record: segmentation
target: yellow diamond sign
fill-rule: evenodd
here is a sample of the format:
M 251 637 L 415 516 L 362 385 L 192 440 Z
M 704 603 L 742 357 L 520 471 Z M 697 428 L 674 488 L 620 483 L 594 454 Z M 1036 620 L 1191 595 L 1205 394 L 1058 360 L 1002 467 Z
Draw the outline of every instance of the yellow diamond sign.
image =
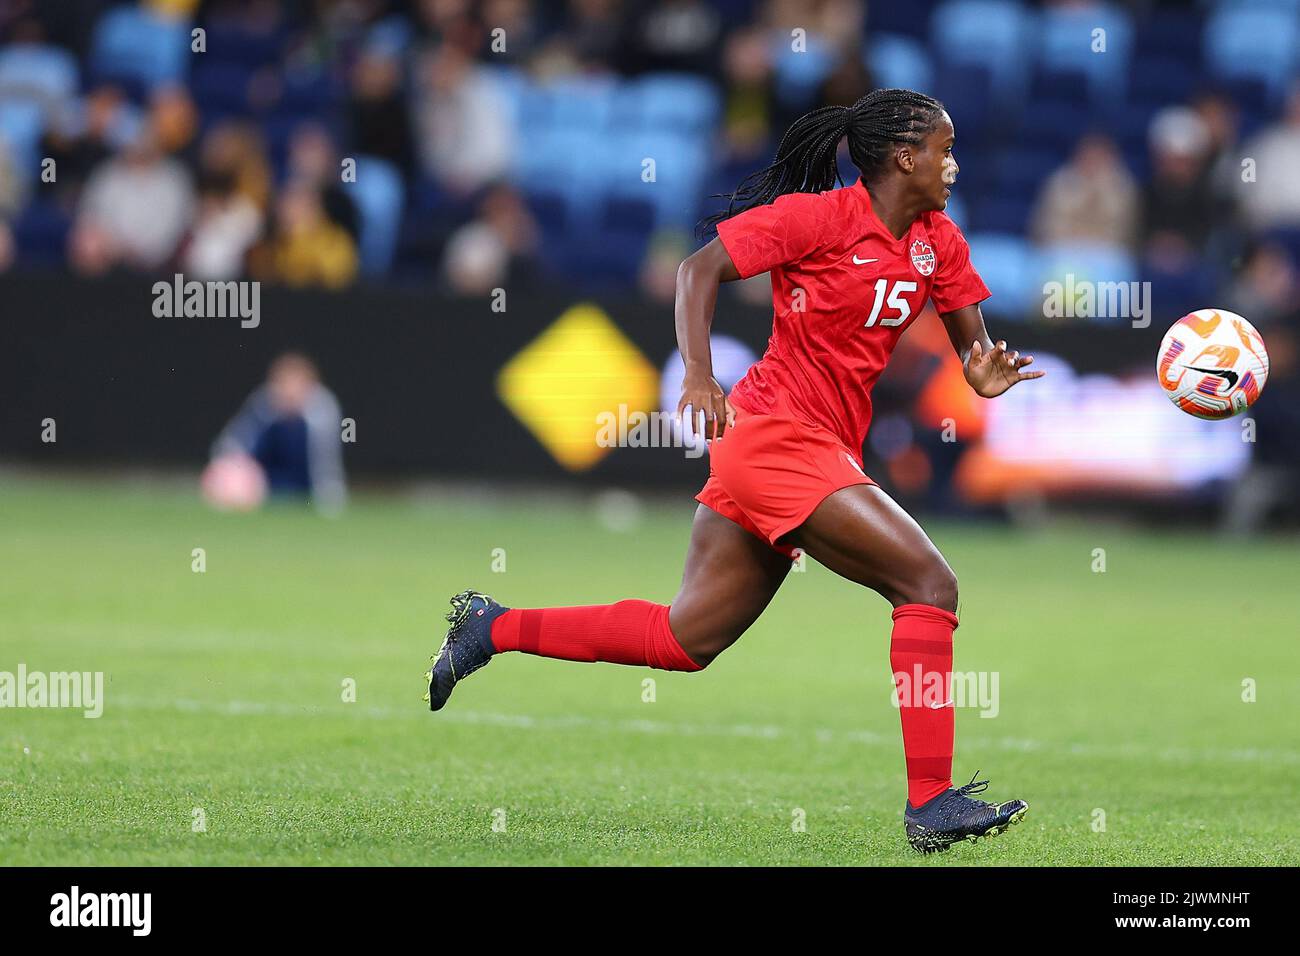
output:
M 629 411 L 650 412 L 657 407 L 659 377 L 656 369 L 599 307 L 583 303 L 570 308 L 502 368 L 496 381 L 499 398 L 565 468 L 577 472 L 591 468 L 611 450 L 597 442 L 599 415 L 618 414 L 622 404 Z

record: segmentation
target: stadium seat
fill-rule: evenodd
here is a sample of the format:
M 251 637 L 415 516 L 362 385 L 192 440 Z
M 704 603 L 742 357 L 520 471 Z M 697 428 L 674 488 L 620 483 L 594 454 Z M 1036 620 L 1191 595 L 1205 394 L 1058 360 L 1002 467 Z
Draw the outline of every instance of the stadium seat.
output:
M 1134 43 L 1134 30 L 1128 14 L 1120 8 L 1108 4 L 1082 7 L 1047 7 L 1040 17 L 1038 40 L 1035 46 L 1039 56 L 1038 67 L 1047 72 L 1077 73 L 1087 77 L 1091 96 L 1096 104 L 1116 100 L 1124 94 Z M 1094 33 L 1104 29 L 1105 52 L 1094 52 Z
M 999 96 L 1022 96 L 1033 59 L 1025 54 L 1036 42 L 1036 26 L 1034 15 L 1012 0 L 948 0 L 936 9 L 931 17 L 931 42 L 935 59 L 941 64 L 980 66 L 989 72 Z
M 61 265 L 65 256 L 67 237 L 71 224 L 67 213 L 54 201 L 36 196 L 22 211 L 13 223 L 14 240 L 19 263 L 26 266 L 47 268 Z
M 250 111 L 248 92 L 252 74 L 251 70 L 240 63 L 205 57 L 196 62 L 190 78 L 190 90 L 196 105 L 207 120 L 215 116 L 247 115 Z
M 985 67 L 975 63 L 961 63 L 953 64 L 940 62 L 935 80 L 934 93 L 944 104 L 953 120 L 958 141 L 967 146 L 982 143 L 996 136 L 996 131 L 1014 123 L 1019 105 L 1019 99 L 1001 99 L 995 96 L 992 75 Z
M 1016 194 L 985 197 L 976 202 L 971 217 L 971 224 L 977 229 L 990 231 L 1023 234 L 1027 228 L 1032 211 L 1034 197 L 1031 192 Z
M 1036 250 L 1019 234 L 990 232 L 968 234 L 972 263 L 990 290 L 991 296 L 986 307 L 989 312 L 1011 319 L 1023 319 L 1027 318 L 1037 298 L 1041 294 Z
M 20 170 L 28 177 L 35 175 L 39 161 L 39 142 L 44 130 L 44 115 L 40 104 L 34 100 L 0 100 L 0 136 Z
M 183 80 L 190 57 L 190 25 L 187 20 L 161 17 L 143 8 L 133 7 L 117 7 L 104 15 L 95 28 L 91 58 L 92 71 L 98 79 L 135 80 L 145 91 L 162 83 Z
M 864 26 L 869 40 L 872 36 L 884 33 L 909 36 L 923 42 L 927 39 L 928 19 L 934 0 L 912 0 L 906 3 L 895 3 L 881 2 L 869 4 Z
M 77 96 L 79 84 L 79 68 L 75 57 L 65 49 L 41 44 L 16 44 L 0 50 L 0 97 L 34 97 L 42 103 L 48 111 Z
M 656 208 L 656 226 L 689 226 L 693 222 L 707 171 L 708 151 L 706 142 L 699 136 L 663 132 L 614 138 L 601 153 L 602 166 L 596 170 L 598 180 L 607 184 L 610 198 L 633 198 L 648 201 Z M 643 181 L 646 159 L 654 159 L 654 181 Z
M 720 98 L 715 86 L 703 78 L 689 75 L 660 73 L 647 75 L 632 83 L 639 102 L 637 113 L 642 129 L 703 133 L 711 129 L 717 122 L 720 111 Z
M 250 30 L 241 23 L 214 19 L 205 25 L 206 35 L 206 56 L 217 57 L 225 61 L 237 62 L 251 69 L 274 64 L 280 59 L 282 49 L 286 41 L 286 33 L 281 29 L 258 31 Z
M 1219 9 L 1206 22 L 1203 35 L 1205 61 L 1210 73 L 1222 79 L 1254 79 L 1264 83 L 1272 97 L 1280 99 L 1289 83 L 1294 80 L 1300 52 L 1300 18 L 1283 9 L 1265 6 L 1246 8 L 1229 7 Z
M 871 37 L 864 50 L 864 61 L 871 72 L 875 83 L 878 87 L 915 89 L 923 92 L 933 92 L 934 70 L 928 53 L 922 41 L 910 36 L 890 33 L 880 33 Z
M 551 101 L 547 121 L 555 128 L 597 130 L 609 125 L 613 116 L 617 84 L 609 78 L 568 78 L 541 86 L 541 93 Z
M 775 68 L 777 97 L 783 104 L 802 111 L 813 107 L 817 88 L 836 68 L 837 54 L 832 45 L 815 34 L 809 33 L 805 39 L 805 48 L 801 51 L 794 51 L 790 32 L 778 30 L 773 33 L 770 42 L 770 55 Z
M 361 274 L 369 276 L 385 273 L 392 261 L 399 233 L 404 202 L 405 189 L 401 174 L 393 164 L 381 158 L 370 156 L 357 157 L 356 182 L 345 185 L 358 209 L 360 224 L 359 256 Z

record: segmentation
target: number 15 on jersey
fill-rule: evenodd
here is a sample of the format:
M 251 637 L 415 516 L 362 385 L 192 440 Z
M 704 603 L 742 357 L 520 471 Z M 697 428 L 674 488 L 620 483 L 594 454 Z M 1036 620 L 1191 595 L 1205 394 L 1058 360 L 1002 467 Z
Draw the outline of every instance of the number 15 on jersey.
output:
M 891 286 L 888 278 L 879 278 L 874 285 L 875 297 L 873 307 L 864 327 L 873 327 L 879 319 L 879 326 L 897 326 L 905 323 L 911 315 L 911 304 L 904 298 L 904 294 L 914 292 L 919 288 L 915 281 L 897 280 Z M 882 307 L 886 305 L 899 313 L 896 317 L 881 317 Z

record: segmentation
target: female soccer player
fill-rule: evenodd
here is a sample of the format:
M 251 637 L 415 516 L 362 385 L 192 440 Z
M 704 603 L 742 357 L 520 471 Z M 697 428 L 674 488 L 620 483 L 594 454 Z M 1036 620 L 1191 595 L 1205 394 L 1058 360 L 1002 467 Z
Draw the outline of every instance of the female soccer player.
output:
M 799 118 L 783 137 L 773 164 L 743 181 L 716 222 L 718 236 L 682 263 L 677 284 L 676 331 L 686 368 L 678 414 L 689 408 L 710 438 L 710 475 L 698 499 L 681 588 L 670 606 L 635 599 L 601 606 L 509 610 L 476 590 L 452 598 L 451 627 L 428 675 L 431 710 L 444 706 L 456 682 L 489 662 L 493 654 L 514 651 L 578 661 L 603 661 L 682 671 L 700 671 L 739 638 L 767 606 L 789 571 L 796 547 L 842 576 L 883 595 L 894 606 L 890 658 L 899 691 L 908 794 L 904 817 L 907 840 L 921 853 L 1004 831 L 1029 809 L 1021 799 L 992 805 L 974 798 L 988 781 L 952 786 L 954 715 L 950 691 L 958 592 L 954 573 L 922 529 L 862 471 L 861 451 L 871 416 L 870 392 L 907 324 L 933 299 L 974 392 L 989 399 L 1042 372 L 1024 370 L 1033 360 L 988 339 L 979 304 L 990 294 L 970 263 L 967 242 L 943 211 L 958 171 L 952 122 L 940 102 L 919 92 L 875 90 L 850 107 L 824 107 Z M 710 326 L 720 283 L 766 272 L 771 275 L 775 321 L 767 350 L 727 397 L 711 371 Z M 837 146 L 844 138 L 861 180 L 838 190 Z M 943 695 L 904 693 L 920 669 L 923 686 L 943 688 Z

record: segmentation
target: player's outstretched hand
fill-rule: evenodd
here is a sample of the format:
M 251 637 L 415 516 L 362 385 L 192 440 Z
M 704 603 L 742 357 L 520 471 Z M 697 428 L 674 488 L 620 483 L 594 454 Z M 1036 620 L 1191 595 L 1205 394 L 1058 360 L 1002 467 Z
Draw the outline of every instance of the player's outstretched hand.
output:
M 1046 373 L 1042 371 L 1022 371 L 1033 362 L 1032 356 L 1021 356 L 1019 351 L 1008 352 L 1005 340 L 999 340 L 992 349 L 985 351 L 977 339 L 968 354 L 964 367 L 965 378 L 976 393 L 988 399 L 1001 394 L 1018 382 L 1042 377 Z
M 726 429 L 734 424 L 735 412 L 721 386 L 713 376 L 688 376 L 683 380 L 683 392 L 677 408 L 679 419 L 689 405 L 695 432 L 709 441 L 721 439 Z

